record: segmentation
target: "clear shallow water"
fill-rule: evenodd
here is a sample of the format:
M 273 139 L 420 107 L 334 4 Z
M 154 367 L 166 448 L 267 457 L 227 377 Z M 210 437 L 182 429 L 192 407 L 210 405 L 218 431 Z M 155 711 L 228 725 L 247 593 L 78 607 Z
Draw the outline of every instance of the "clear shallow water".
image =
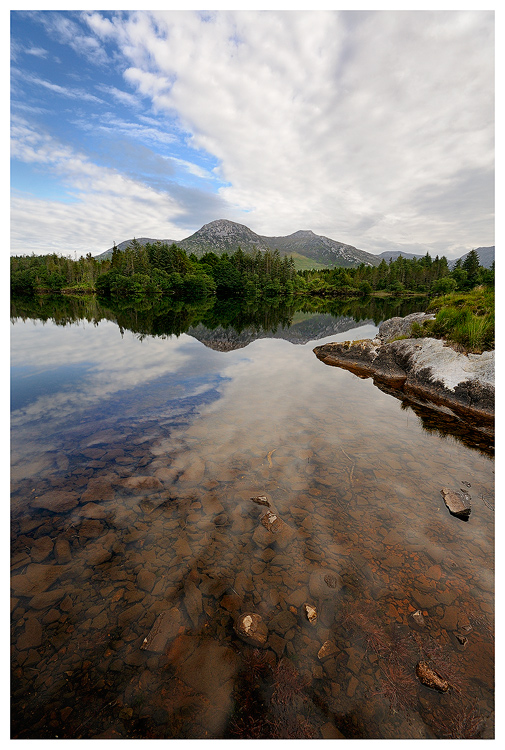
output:
M 436 430 L 427 431 L 411 408 L 350 373 L 323 365 L 311 351 L 317 343 L 374 336 L 373 322 L 309 341 L 293 329 L 293 341 L 266 337 L 248 342 L 212 329 L 163 338 L 134 334 L 107 320 L 59 325 L 16 319 L 12 328 L 13 403 L 12 422 L 12 735 L 21 738 L 269 738 L 428 738 L 493 733 L 493 678 L 494 465 L 490 456 Z M 237 637 L 232 624 L 245 611 L 260 614 L 268 629 L 267 648 L 255 649 Z M 273 511 L 289 526 L 288 540 L 267 543 L 257 531 L 266 509 L 250 499 L 266 493 Z M 445 486 L 470 491 L 473 509 L 468 523 L 449 515 L 439 490 Z M 414 673 L 417 661 L 425 660 L 452 684 L 442 695 L 420 684 Z M 409 626 L 409 613 L 422 609 L 427 624 L 420 631 Z M 306 602 L 315 606 L 319 618 L 313 627 L 302 610 Z M 334 654 L 322 662 L 317 653 L 327 640 L 335 646 Z

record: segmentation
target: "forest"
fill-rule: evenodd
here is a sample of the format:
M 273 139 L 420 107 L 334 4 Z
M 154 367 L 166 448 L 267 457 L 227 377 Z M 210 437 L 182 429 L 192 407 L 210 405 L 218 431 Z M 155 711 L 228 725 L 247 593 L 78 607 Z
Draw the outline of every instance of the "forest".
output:
M 199 299 L 214 295 L 220 298 L 269 298 L 281 295 L 296 295 L 324 297 L 361 297 L 380 294 L 401 295 L 411 293 L 436 295 L 469 291 L 479 285 L 494 286 L 494 267 L 487 269 L 479 265 L 478 255 L 474 249 L 451 270 L 445 257 L 432 259 L 429 253 L 418 259 L 406 259 L 402 257 L 388 263 L 384 260 L 377 266 L 360 265 L 355 268 L 330 268 L 315 270 L 296 270 L 294 259 L 288 256 L 281 257 L 278 251 L 245 253 L 239 248 L 231 255 L 208 252 L 198 258 L 195 254 L 188 255 L 177 246 L 159 242 L 142 245 L 135 239 L 125 251 L 114 248 L 110 259 L 98 260 L 89 254 L 77 259 L 52 254 L 11 257 L 11 291 L 13 295 L 29 295 L 49 293 L 95 293 L 100 296 L 119 299 L 133 299 L 141 297 L 184 299 Z

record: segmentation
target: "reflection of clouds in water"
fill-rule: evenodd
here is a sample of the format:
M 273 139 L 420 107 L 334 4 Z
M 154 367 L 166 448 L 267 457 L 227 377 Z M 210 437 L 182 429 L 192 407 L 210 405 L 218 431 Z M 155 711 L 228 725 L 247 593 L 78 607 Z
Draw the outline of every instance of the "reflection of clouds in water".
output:
M 208 407 L 206 414 L 228 412 L 230 421 L 240 413 L 240 421 L 236 425 L 237 431 L 251 426 L 250 422 L 263 424 L 264 428 L 283 434 L 290 423 L 301 423 L 306 414 L 309 418 L 314 428 L 314 417 L 326 416 L 329 408 L 339 412 L 339 400 L 351 398 L 360 401 L 366 398 L 368 410 L 373 406 L 373 417 L 385 417 L 391 410 L 391 398 L 371 386 L 373 381 L 363 381 L 342 369 L 329 367 L 317 359 L 312 351 L 312 343 L 301 347 L 289 343 L 270 340 L 258 340 L 247 347 L 248 358 L 236 358 L 221 370 L 221 374 L 229 379 L 220 401 Z M 357 412 L 354 416 L 357 421 L 370 419 L 370 411 L 366 414 Z M 407 417 L 397 410 L 399 420 L 405 421 Z M 338 442 L 338 428 L 334 435 Z M 306 409 L 310 405 L 310 414 Z
M 170 373 L 176 372 L 189 363 L 191 356 L 187 346 L 192 342 L 187 336 L 167 339 L 148 338 L 141 342 L 129 332 L 121 337 L 115 324 L 107 322 L 94 327 L 82 325 L 61 327 L 46 324 L 43 328 L 29 324 L 17 324 L 12 337 L 12 364 L 35 367 L 41 371 L 71 364 L 86 363 L 88 372 L 79 382 L 77 390 L 61 390 L 51 395 L 42 396 L 32 403 L 12 413 L 12 426 L 18 426 L 41 419 L 53 418 L 64 419 L 73 413 L 97 405 L 103 398 L 123 390 L 130 389 Z

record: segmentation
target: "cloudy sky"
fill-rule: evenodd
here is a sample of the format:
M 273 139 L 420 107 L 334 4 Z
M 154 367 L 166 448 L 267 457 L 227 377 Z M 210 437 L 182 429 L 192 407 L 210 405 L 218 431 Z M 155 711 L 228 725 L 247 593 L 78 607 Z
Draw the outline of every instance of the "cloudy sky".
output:
M 11 253 L 97 254 L 132 236 L 180 240 L 214 219 L 226 218 L 246 225 L 261 235 L 285 235 L 304 228 L 374 253 L 395 249 L 457 257 L 473 247 L 494 245 L 494 13 L 490 11 L 12 11 L 11 16 Z

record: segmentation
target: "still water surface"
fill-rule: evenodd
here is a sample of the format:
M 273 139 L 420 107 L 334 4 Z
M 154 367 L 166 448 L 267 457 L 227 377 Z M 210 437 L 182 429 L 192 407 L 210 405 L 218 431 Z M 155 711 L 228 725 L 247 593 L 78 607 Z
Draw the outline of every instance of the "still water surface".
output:
M 12 315 L 12 736 L 18 738 L 420 738 L 493 736 L 494 468 L 491 452 L 428 422 L 368 381 L 318 361 L 311 349 L 324 342 L 374 337 L 378 320 L 298 312 L 281 326 L 234 329 L 229 323 L 209 328 L 198 321 L 179 336 L 133 332 L 109 315 L 56 322 Z M 233 625 L 242 613 L 259 613 L 269 631 L 263 649 L 239 639 Z M 466 489 L 472 497 L 472 514 L 466 523 L 447 513 L 440 488 Z M 288 528 L 273 542 L 258 530 L 267 508 L 250 499 L 262 495 Z M 414 667 L 424 660 L 452 685 L 443 695 L 419 683 Z M 315 606 L 318 621 L 309 624 L 304 604 Z M 421 609 L 425 626 L 415 626 L 410 615 Z M 317 655 L 328 640 L 333 653 L 324 660 Z

